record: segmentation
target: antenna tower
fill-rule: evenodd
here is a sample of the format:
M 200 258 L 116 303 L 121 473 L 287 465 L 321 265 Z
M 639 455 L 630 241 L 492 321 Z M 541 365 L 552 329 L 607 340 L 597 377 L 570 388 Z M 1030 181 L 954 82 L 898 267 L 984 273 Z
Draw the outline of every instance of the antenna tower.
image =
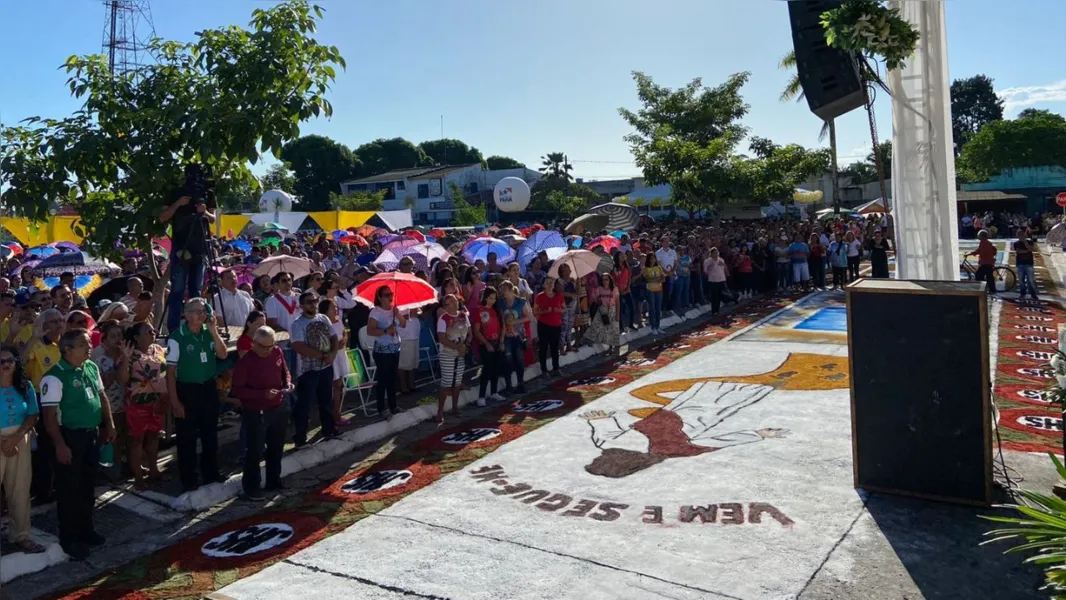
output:
M 149 42 L 156 37 L 149 0 L 103 0 L 106 16 L 103 36 L 102 51 L 108 58 L 109 67 L 112 73 L 119 74 L 135 71 L 140 67 L 153 62 L 148 47 Z

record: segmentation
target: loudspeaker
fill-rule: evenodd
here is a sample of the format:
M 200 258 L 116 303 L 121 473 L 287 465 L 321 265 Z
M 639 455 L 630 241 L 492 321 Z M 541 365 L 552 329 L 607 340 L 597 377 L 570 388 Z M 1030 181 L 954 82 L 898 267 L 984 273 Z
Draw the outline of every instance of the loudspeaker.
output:
M 847 287 L 847 318 L 850 371 L 854 484 L 856 488 L 967 504 L 988 505 L 992 500 L 992 444 L 987 295 L 984 282 L 922 281 L 863 279 Z
M 850 53 L 829 47 L 825 39 L 825 31 L 820 22 L 820 16 L 823 12 L 841 7 L 841 0 L 793 0 L 788 3 L 797 70 L 802 88 L 811 111 L 824 121 L 832 120 L 866 104 L 855 57 Z

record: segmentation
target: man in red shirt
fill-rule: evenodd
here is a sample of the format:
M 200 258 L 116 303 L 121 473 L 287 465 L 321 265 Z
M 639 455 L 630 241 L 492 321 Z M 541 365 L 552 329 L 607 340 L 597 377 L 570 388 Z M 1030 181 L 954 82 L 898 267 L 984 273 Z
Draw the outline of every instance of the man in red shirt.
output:
M 284 398 L 286 393 L 295 390 L 290 374 L 281 351 L 275 344 L 275 331 L 267 326 L 262 326 L 253 335 L 252 350 L 239 359 L 233 373 L 231 395 L 239 400 L 242 411 L 242 428 L 245 434 L 245 456 L 242 482 L 245 498 L 258 502 L 265 498 L 260 488 L 260 463 L 265 442 L 266 448 L 266 491 L 282 490 L 281 477 L 281 461 L 289 414 Z
M 989 236 L 988 231 L 982 229 L 978 234 L 979 244 L 977 249 L 967 254 L 967 256 L 978 256 L 978 268 L 976 274 L 976 280 L 987 282 L 987 292 L 994 295 L 997 291 L 993 273 L 998 253 L 997 248 L 988 240 Z

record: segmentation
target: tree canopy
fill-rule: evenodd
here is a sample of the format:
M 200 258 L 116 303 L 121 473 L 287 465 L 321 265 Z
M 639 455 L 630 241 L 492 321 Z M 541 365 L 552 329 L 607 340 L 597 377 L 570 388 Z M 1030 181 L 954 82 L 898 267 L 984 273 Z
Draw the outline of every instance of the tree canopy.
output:
M 490 170 L 500 170 L 520 168 L 525 168 L 524 164 L 512 158 L 498 155 L 494 155 L 486 158 L 486 167 Z
M 264 191 L 269 190 L 281 190 L 291 194 L 295 187 L 295 177 L 290 168 L 286 164 L 278 163 L 271 166 L 265 175 L 260 178 L 261 189 Z
M 325 94 L 336 75 L 335 66 L 345 67 L 337 47 L 320 45 L 313 36 L 323 11 L 304 0 L 290 0 L 271 8 L 253 10 L 249 30 L 234 26 L 200 31 L 195 42 L 153 41 L 150 47 L 158 62 L 124 73 L 111 73 L 104 55 L 71 57 L 64 63 L 73 97 L 85 99 L 82 107 L 69 117 L 58 119 L 30 118 L 25 125 L 0 131 L 0 170 L 8 187 L 0 198 L 10 213 L 40 222 L 49 218 L 53 203 L 64 200 L 74 204 L 80 215 L 79 233 L 85 235 L 84 246 L 97 255 L 116 257 L 120 252 L 115 243 L 150 251 L 149 240 L 165 233 L 167 225 L 158 219 L 170 196 L 182 185 L 185 165 L 201 162 L 211 167 L 217 181 L 255 181 L 247 165 L 258 161 L 261 151 L 280 155 L 285 141 L 298 137 L 300 121 L 333 112 Z
M 462 191 L 456 183 L 450 181 L 449 186 L 449 197 L 455 209 L 453 219 L 453 226 L 466 227 L 479 225 L 487 223 L 486 209 L 484 205 L 473 206 L 466 200 Z
M 569 172 L 574 168 L 568 161 L 564 153 L 560 152 L 551 152 L 542 157 L 542 164 L 539 170 L 543 174 L 545 179 L 557 179 L 566 181 L 570 181 L 574 178 Z
M 283 148 L 280 156 L 292 169 L 294 179 L 291 191 L 297 195 L 300 209 L 307 211 L 330 210 L 330 194 L 338 192 L 343 181 L 356 177 L 362 172 L 362 164 L 358 157 L 346 146 L 327 137 L 316 135 L 309 135 L 289 142 Z
M 745 196 L 747 191 L 748 169 L 739 169 L 735 149 L 749 130 L 739 123 L 749 109 L 740 92 L 751 74 L 745 72 L 733 74 L 721 85 L 711 88 L 705 87 L 699 78 L 678 89 L 671 89 L 657 85 L 648 75 L 634 71 L 638 97 L 642 107 L 636 111 L 620 108 L 620 115 L 636 130 L 624 138 L 630 145 L 636 164 L 643 169 L 645 183 L 652 185 L 668 184 L 672 187 L 675 205 L 686 210 L 696 210 Z
M 532 186 L 529 210 L 540 211 L 556 211 L 555 206 L 548 199 L 551 194 L 557 192 L 567 198 L 578 198 L 586 208 L 601 202 L 602 198 L 596 191 L 586 185 L 577 183 L 560 178 L 543 178 Z
M 362 163 L 364 172 L 369 176 L 380 174 L 391 170 L 406 169 L 435 164 L 433 160 L 418 146 L 403 138 L 397 137 L 388 139 L 382 138 L 363 144 L 356 149 L 355 153 Z
M 737 164 L 741 177 L 746 180 L 749 194 L 752 199 L 766 202 L 791 198 L 796 187 L 813 175 L 824 173 L 829 167 L 831 158 L 829 150 L 818 150 L 812 151 L 796 144 L 780 146 L 767 139 L 755 137 L 749 141 L 749 149 L 756 154 L 757 159 L 739 159 Z
M 959 163 L 960 177 L 964 179 L 986 179 L 1006 169 L 1043 166 L 1066 166 L 1066 117 L 1046 111 L 1032 110 L 1013 120 L 997 120 L 984 125 L 963 148 Z
M 330 207 L 335 210 L 350 211 L 378 211 L 383 210 L 385 197 L 388 190 L 366 191 L 359 190 L 344 195 L 334 192 L 330 194 Z
M 481 152 L 476 148 L 456 139 L 426 140 L 417 146 L 435 165 L 449 165 L 472 164 L 484 162 Z
M 960 154 L 968 141 L 986 124 L 1003 119 L 1003 102 L 994 91 L 993 80 L 985 75 L 979 74 L 969 78 L 953 80 L 950 88 L 952 117 L 952 126 L 956 156 Z

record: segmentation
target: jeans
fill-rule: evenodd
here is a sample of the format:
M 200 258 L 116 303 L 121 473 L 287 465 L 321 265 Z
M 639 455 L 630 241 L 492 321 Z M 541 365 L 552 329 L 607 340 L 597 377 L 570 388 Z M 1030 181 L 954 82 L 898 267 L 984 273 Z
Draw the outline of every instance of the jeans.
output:
M 822 257 L 809 257 L 808 260 L 810 278 L 814 286 L 820 288 L 825 288 L 825 264 Z
M 95 506 L 94 485 L 99 462 L 98 429 L 72 429 L 61 426 L 61 431 L 64 441 L 71 451 L 71 460 L 69 464 L 57 464 L 55 469 L 57 510 L 60 542 L 64 545 L 83 541 L 95 532 L 93 522 Z
M 632 293 L 620 294 L 620 312 L 619 319 L 620 329 L 624 331 L 625 329 L 634 325 L 636 321 L 635 312 L 636 309 Z
M 635 309 L 633 315 L 634 326 L 640 327 L 643 324 L 647 311 L 645 307 L 647 299 L 647 292 L 645 286 L 631 288 L 631 294 L 633 298 L 633 304 Z
M 711 315 L 718 314 L 721 306 L 725 286 L 725 282 L 715 282 L 713 281 L 709 283 L 710 289 Z
M 505 337 L 505 344 L 504 361 L 506 388 L 511 389 L 511 383 L 510 376 L 513 372 L 516 376 L 517 386 L 522 387 L 524 384 L 524 357 L 525 351 L 520 337 Z
M 398 412 L 397 408 L 396 391 L 400 353 L 378 353 L 374 352 L 373 357 L 376 366 L 375 377 L 375 386 L 376 406 L 379 414 L 383 414 L 386 407 L 386 394 L 388 398 L 388 409 L 394 413 Z
M 662 284 L 663 288 L 662 293 L 662 299 L 660 303 L 660 312 L 664 306 L 668 309 L 671 305 L 670 300 L 675 289 L 675 281 L 673 277 L 666 277 Z
M 847 256 L 847 272 L 849 281 L 856 281 L 859 277 L 859 271 L 861 256 Z
M 297 378 L 296 389 L 296 401 L 293 413 L 293 417 L 295 428 L 294 443 L 298 446 L 304 445 L 307 441 L 311 404 L 317 404 L 322 433 L 327 436 L 336 434 L 336 426 L 332 417 L 333 379 L 333 369 L 331 365 L 324 369 L 312 370 L 302 374 Z
M 487 346 L 479 344 L 479 352 L 482 362 L 482 368 L 480 376 L 479 393 L 479 398 L 486 398 L 486 390 L 492 394 L 496 394 L 498 390 L 498 381 L 500 374 L 503 361 L 503 352 L 493 349 L 490 350 Z
M 687 309 L 689 303 L 690 287 L 690 277 L 683 274 L 675 279 L 673 302 L 674 313 L 681 317 Z
M 661 322 L 661 314 L 664 295 L 663 291 L 651 291 L 647 291 L 650 308 L 649 309 L 649 314 L 650 326 L 654 329 L 659 329 Z
M 692 291 L 692 302 L 702 305 L 706 302 L 703 286 L 703 281 L 702 274 L 697 271 L 692 271 L 690 274 L 690 287 Z
M 172 332 L 178 329 L 182 317 L 186 290 L 192 298 L 200 295 L 204 277 L 203 263 L 198 255 L 187 261 L 176 259 L 172 260 L 170 280 L 171 288 L 167 302 L 167 329 Z
M 832 269 L 833 281 L 834 287 L 843 287 L 848 282 L 847 273 L 847 266 L 834 266 Z
M 260 462 L 263 457 L 264 443 L 266 447 L 265 456 L 266 488 L 275 488 L 280 484 L 281 474 L 281 462 L 285 436 L 288 423 L 289 411 L 285 402 L 273 408 L 265 410 L 243 409 L 242 414 L 242 429 L 245 433 L 245 459 L 243 468 L 242 485 L 244 493 L 259 492 L 261 481 Z
M 220 480 L 217 461 L 218 449 L 217 435 L 218 415 L 218 399 L 215 379 L 199 383 L 176 382 L 178 398 L 184 407 L 185 417 L 175 421 L 179 475 L 183 488 L 188 491 L 196 488 L 198 484 L 197 463 L 199 462 L 200 471 L 199 475 L 205 484 Z M 200 441 L 200 455 L 197 462 L 197 442 Z
M 776 263 L 777 285 L 780 288 L 786 288 L 790 286 L 791 282 L 792 269 L 790 263 Z
M 547 373 L 547 356 L 550 350 L 552 361 L 552 371 L 558 371 L 559 367 L 559 343 L 561 331 L 561 327 L 549 325 L 538 321 L 538 349 L 540 365 L 543 373 Z
M 1016 268 L 1018 275 L 1020 290 L 1020 297 L 1024 297 L 1028 289 L 1033 299 L 1038 299 L 1037 290 L 1035 285 L 1034 272 L 1034 266 L 1030 264 L 1016 264 Z

